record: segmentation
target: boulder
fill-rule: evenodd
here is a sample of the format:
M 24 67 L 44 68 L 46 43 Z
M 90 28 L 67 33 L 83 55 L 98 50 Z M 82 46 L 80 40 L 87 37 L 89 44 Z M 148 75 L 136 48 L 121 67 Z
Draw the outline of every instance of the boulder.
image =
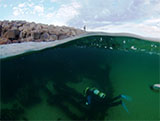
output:
M 71 36 L 75 36 L 76 34 L 77 33 L 73 30 L 71 30 Z
M 13 27 L 12 25 L 11 30 L 17 30 L 18 28 L 14 26 Z
M 34 38 L 33 37 L 30 37 L 26 38 L 27 43 L 28 42 L 31 41 L 34 41 Z
M 0 24 L 0 35 L 1 37 L 2 30 L 2 26 Z
M 5 38 L 13 40 L 14 39 L 18 39 L 19 37 L 20 31 L 18 30 L 9 30 L 2 36 Z
M 36 39 L 35 40 L 40 38 L 41 33 L 37 32 L 33 32 L 31 36 L 34 38 L 32 39 Z
M 35 23 L 31 23 L 30 25 L 30 29 L 33 30 L 35 30 Z
M 21 38 L 20 40 L 19 38 L 19 43 L 27 41 L 26 40 L 26 38 Z
M 48 33 L 46 32 L 42 34 L 40 38 L 41 40 L 45 41 L 49 40 L 50 37 Z
M 4 21 L 2 25 L 2 26 L 4 30 L 9 30 L 11 27 L 11 23 L 7 22 L 9 21 Z
M 20 31 L 21 31 L 25 28 L 22 26 L 18 28 Z
M 17 40 L 13 40 L 12 43 L 19 43 L 21 42 Z
M 3 44 L 8 44 L 12 42 L 8 39 L 6 38 L 0 38 L 0 45 Z
M 36 30 L 38 30 L 42 29 L 42 26 L 39 24 L 38 23 L 35 27 Z
M 27 32 L 23 31 L 21 31 L 19 37 L 21 39 L 26 38 Z
M 31 37 L 32 36 L 32 32 L 30 31 L 26 32 L 27 34 L 26 33 L 26 38 Z
M 58 40 L 60 40 L 70 37 L 67 35 L 62 34 L 58 35 Z
M 50 36 L 49 40 L 53 41 L 51 40 L 57 40 L 58 39 L 57 35 L 50 35 Z

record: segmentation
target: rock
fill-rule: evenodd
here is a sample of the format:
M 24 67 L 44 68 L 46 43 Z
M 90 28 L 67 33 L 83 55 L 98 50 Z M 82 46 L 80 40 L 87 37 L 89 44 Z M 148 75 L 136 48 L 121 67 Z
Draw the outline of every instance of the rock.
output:
M 76 30 L 75 31 L 76 35 L 80 35 L 81 34 L 85 32 L 79 29 L 78 29 Z
M 31 35 L 33 34 L 29 31 L 25 33 L 28 33 L 26 34 L 26 38 L 33 36 Z
M 26 41 L 26 37 L 25 39 L 23 38 L 21 39 L 19 39 L 19 43 L 24 42 Z
M 77 33 L 73 30 L 71 30 L 71 36 L 75 36 L 76 34 Z
M 35 23 L 31 23 L 30 25 L 30 29 L 33 30 L 35 30 Z
M 40 37 L 41 33 L 37 32 L 33 32 L 31 36 L 34 38 L 32 39 L 36 39 L 34 40 L 39 39 L 40 39 Z
M 49 40 L 49 36 L 50 37 L 48 33 L 47 34 L 46 32 L 42 34 L 40 38 L 41 40 L 45 41 Z
M 78 35 L 84 33 L 85 33 L 85 31 L 78 29 L 72 28 L 74 27 L 58 26 L 42 24 L 37 24 L 33 22 L 31 23 L 24 21 L 0 21 L 0 37 L 2 37 L 1 40 L 0 44 L 2 44 L 6 43 L 6 44 L 10 43 L 30 41 L 48 41 L 59 40 L 64 39 L 69 37 Z
M 21 39 L 26 38 L 27 32 L 23 31 L 21 31 L 19 37 Z
M 50 35 L 50 36 L 49 40 L 53 41 L 51 40 L 57 40 L 58 39 L 57 35 Z
M 2 26 L 0 24 L 0 35 L 1 37 L 2 30 Z
M 10 28 L 12 29 L 10 30 L 17 30 L 18 28 L 14 26 Z
M 12 43 L 19 43 L 21 41 L 15 40 L 13 40 Z
M 18 28 L 21 32 L 24 28 L 23 27 L 23 26 L 22 26 Z
M 30 37 L 26 38 L 27 43 L 28 42 L 31 41 L 34 41 L 34 38 L 33 37 Z
M 18 30 L 8 30 L 4 35 L 3 37 L 9 39 L 13 40 L 14 39 L 18 39 L 19 37 L 19 35 L 20 31 Z
M 7 21 L 4 21 L 2 25 L 3 29 L 5 30 L 9 30 L 11 28 L 11 24 Z
M 8 39 L 6 38 L 5 38 L 0 38 L 0 44 L 8 44 L 12 42 Z
M 38 24 L 35 26 L 36 31 L 37 30 L 43 29 L 42 28 L 42 26 Z
M 70 37 L 67 35 L 60 34 L 58 37 L 58 40 L 64 39 Z

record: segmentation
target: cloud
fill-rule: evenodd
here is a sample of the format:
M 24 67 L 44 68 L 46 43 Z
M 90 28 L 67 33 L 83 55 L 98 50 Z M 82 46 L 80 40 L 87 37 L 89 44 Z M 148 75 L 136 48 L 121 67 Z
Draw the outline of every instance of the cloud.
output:
M 16 16 L 23 15 L 24 13 L 24 12 L 23 8 L 19 7 L 13 7 L 13 15 Z
M 34 5 L 34 12 L 41 13 L 43 13 L 44 12 L 44 8 L 45 7 L 36 5 L 35 7 Z
M 3 7 L 5 8 L 9 5 L 6 4 L 4 4 Z
M 67 25 L 68 20 L 69 21 L 79 14 L 78 10 L 81 6 L 79 2 L 73 1 L 70 3 L 59 4 L 61 5 L 57 8 L 53 6 L 48 7 L 43 4 L 35 4 L 32 2 L 27 2 L 21 3 L 14 7 L 13 8 L 13 15 L 18 19 L 23 19 L 27 20 L 32 21 L 36 20 L 36 22 L 47 23 L 47 24 L 62 25 Z M 27 16 L 32 16 L 33 14 L 33 17 L 29 17 Z
M 112 23 L 106 26 L 101 27 L 97 27 L 93 29 L 87 29 L 90 31 L 97 31 L 112 32 L 121 32 L 132 33 L 143 36 L 149 37 L 153 37 L 160 38 L 160 19 L 153 19 L 151 20 L 147 20 L 140 23 L 130 22 L 121 24 L 117 24 L 117 25 Z
M 131 21 L 131 22 L 143 19 L 151 16 L 155 16 L 159 14 L 157 13 L 160 12 L 160 6 L 156 5 L 159 3 L 160 5 L 160 2 L 148 2 L 147 5 L 145 1 L 152 1 L 150 0 L 115 0 L 117 1 L 111 0 L 101 0 L 93 2 L 92 0 L 86 0 L 88 1 L 82 0 L 81 4 L 83 5 L 79 11 L 79 16 L 68 22 L 69 25 L 73 25 L 73 26 L 77 25 L 77 24 L 81 26 L 85 24 L 85 23 L 83 22 L 88 21 L 90 22 L 89 27 L 93 27 L 95 22 L 99 21 L 99 22 L 103 21 L 118 22 L 126 22 Z
M 25 14 L 28 9 L 27 7 L 29 6 L 25 3 L 22 3 L 18 4 L 18 6 L 14 7 L 13 8 L 13 15 L 16 16 L 20 16 Z
M 61 25 L 66 25 L 81 28 L 85 25 L 86 25 L 89 30 L 113 31 L 118 31 L 118 32 L 122 31 L 129 32 L 135 32 L 137 31 L 142 34 L 151 33 L 155 33 L 156 37 L 160 29 L 160 1 L 158 0 L 97 0 L 99 1 L 93 0 L 80 0 L 82 1 L 76 0 L 48 0 L 47 4 L 43 2 L 45 0 L 39 0 L 42 1 L 37 3 L 34 1 L 28 0 L 27 2 L 21 3 L 13 7 L 13 14 L 16 19 L 23 19 L 38 22 L 50 24 Z M 34 16 L 32 17 L 29 16 Z
M 21 8 L 25 6 L 25 3 L 22 3 L 17 6 Z
M 57 2 L 59 0 L 49 0 L 52 2 Z
M 73 3 L 65 4 L 61 5 L 59 9 L 56 11 L 48 13 L 46 16 L 47 19 L 50 19 L 51 23 L 57 25 L 67 25 L 67 22 L 72 19 L 79 14 L 78 11 L 79 8 L 81 7 L 79 3 L 77 2 L 71 2 Z
M 27 16 L 28 15 L 36 14 L 40 16 L 41 15 L 44 13 L 44 7 L 39 5 L 34 5 L 34 3 L 30 3 L 24 2 L 25 3 L 21 3 L 17 5 L 19 6 L 13 7 L 13 14 L 14 16 L 18 16 L 22 17 L 23 15 Z
M 159 23 L 160 17 L 160 1 L 158 0 L 101 0 L 97 1 L 89 0 L 82 0 L 81 3 L 81 7 L 78 11 L 79 14 L 72 19 L 67 22 L 68 26 L 73 26 L 81 28 L 85 25 L 86 25 L 89 30 L 110 31 L 115 32 L 113 31 L 123 32 L 123 31 L 127 32 L 138 33 L 146 35 L 146 32 L 148 35 L 152 33 L 152 35 L 159 36 L 158 33 L 160 33 L 160 21 Z

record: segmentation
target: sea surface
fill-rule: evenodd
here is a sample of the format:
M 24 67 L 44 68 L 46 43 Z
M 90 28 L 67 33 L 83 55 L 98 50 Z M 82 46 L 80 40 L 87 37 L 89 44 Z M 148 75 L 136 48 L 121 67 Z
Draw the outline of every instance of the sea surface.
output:
M 64 44 L 38 51 L 26 53 L 12 57 L 1 59 L 1 120 L 22 120 L 26 121 L 39 120 L 52 120 L 56 121 L 71 120 L 136 120 L 156 121 L 160 120 L 160 91 L 155 91 L 150 89 L 150 86 L 156 83 L 160 83 L 160 43 L 140 39 L 131 37 L 99 36 L 90 36 L 88 37 L 80 38 Z M 106 105 L 102 106 L 107 108 L 101 111 L 97 110 L 97 112 L 91 110 L 87 110 L 88 108 L 83 101 L 85 99 L 84 94 L 84 89 L 87 87 L 94 87 L 105 93 L 108 98 L 113 98 L 121 94 L 127 95 L 130 100 L 121 99 L 125 104 L 128 110 L 128 113 L 121 104 L 113 107 L 109 107 Z

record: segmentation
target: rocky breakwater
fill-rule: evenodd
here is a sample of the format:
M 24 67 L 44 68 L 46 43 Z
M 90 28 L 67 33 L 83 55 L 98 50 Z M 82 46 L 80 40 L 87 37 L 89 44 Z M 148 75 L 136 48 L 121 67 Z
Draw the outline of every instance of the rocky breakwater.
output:
M 61 40 L 70 37 L 78 35 L 85 33 L 86 32 L 80 29 L 76 29 L 71 27 L 61 26 L 48 25 L 44 24 L 37 24 L 33 22 L 19 21 L 0 21 L 0 44 L 6 44 L 15 43 L 28 42 L 32 41 L 35 42 L 48 41 Z

